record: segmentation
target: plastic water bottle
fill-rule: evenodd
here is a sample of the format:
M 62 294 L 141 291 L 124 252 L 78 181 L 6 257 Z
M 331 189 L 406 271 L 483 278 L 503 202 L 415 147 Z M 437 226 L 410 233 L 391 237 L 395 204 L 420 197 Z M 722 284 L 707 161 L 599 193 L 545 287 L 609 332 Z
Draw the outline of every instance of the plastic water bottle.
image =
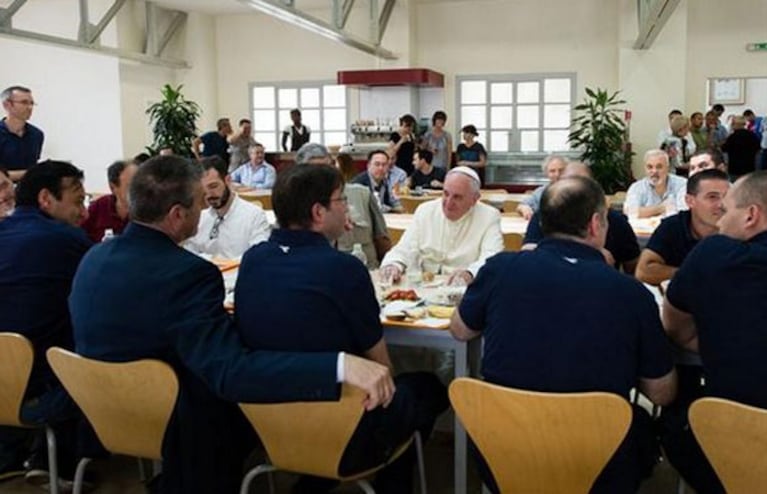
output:
M 103 242 L 107 241 L 115 237 L 113 229 L 109 228 L 106 228 L 104 232 L 103 236 L 101 240 Z
M 359 243 L 355 243 L 351 252 L 351 255 L 355 257 L 361 261 L 367 267 L 367 257 L 362 248 L 362 245 Z

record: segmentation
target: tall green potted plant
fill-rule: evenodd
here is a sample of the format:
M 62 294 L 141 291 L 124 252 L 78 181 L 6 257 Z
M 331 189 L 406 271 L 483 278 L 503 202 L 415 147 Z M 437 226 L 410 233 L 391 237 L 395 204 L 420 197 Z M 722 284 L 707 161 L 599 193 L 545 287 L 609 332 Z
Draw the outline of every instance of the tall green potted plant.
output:
M 187 100 L 181 92 L 182 84 L 175 88 L 166 83 L 161 92 L 164 99 L 149 106 L 145 112 L 149 116 L 154 138 L 150 150 L 152 154 L 156 154 L 163 149 L 171 149 L 177 155 L 190 157 L 192 142 L 196 135 L 196 121 L 199 117 L 201 112 L 200 108 L 195 102 Z
M 590 163 L 594 178 L 601 184 L 606 193 L 613 193 L 619 190 L 626 190 L 631 180 L 631 157 L 633 153 L 629 150 L 625 138 L 626 125 L 623 119 L 624 109 L 620 107 L 627 102 L 618 98 L 618 91 L 611 95 L 605 90 L 599 88 L 595 89 L 585 88 L 586 96 L 583 102 L 575 107 L 575 117 L 572 121 L 572 129 L 567 140 L 573 149 L 582 149 L 581 159 Z

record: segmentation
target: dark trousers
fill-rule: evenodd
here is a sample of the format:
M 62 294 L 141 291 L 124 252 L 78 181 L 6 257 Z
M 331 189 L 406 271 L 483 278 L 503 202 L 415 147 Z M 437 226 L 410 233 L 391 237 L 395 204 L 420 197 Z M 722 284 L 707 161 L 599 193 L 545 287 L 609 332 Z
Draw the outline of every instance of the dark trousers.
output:
M 597 478 L 590 492 L 594 494 L 621 494 L 636 493 L 643 479 L 649 477 L 659 457 L 660 452 L 653 428 L 652 420 L 647 412 L 639 406 L 633 405 L 633 418 L 628 433 L 606 466 Z M 475 459 L 480 477 L 489 490 L 495 494 L 500 492 L 489 466 L 472 440 L 468 448 Z
M 429 437 L 437 417 L 448 408 L 449 402 L 445 387 L 433 374 L 425 372 L 403 373 L 395 378 L 396 392 L 393 400 L 387 408 L 380 407 L 364 414 L 343 455 L 338 472 L 343 476 L 354 474 L 384 463 L 415 431 L 419 431 L 424 441 Z M 411 446 L 405 453 L 377 474 L 374 483 L 377 494 L 406 494 L 412 492 L 412 479 L 416 458 L 415 445 Z M 327 492 L 337 485 L 336 481 L 305 476 L 294 486 L 293 494 L 318 494 Z
M 678 392 L 677 397 L 671 405 L 663 408 L 659 421 L 659 427 L 661 442 L 666 456 L 669 461 L 689 485 L 699 494 L 723 494 L 725 490 L 694 436 L 690 427 L 688 417 L 689 406 L 696 400 L 704 395 L 704 389 L 701 384 L 702 368 L 698 366 L 677 365 L 678 385 Z

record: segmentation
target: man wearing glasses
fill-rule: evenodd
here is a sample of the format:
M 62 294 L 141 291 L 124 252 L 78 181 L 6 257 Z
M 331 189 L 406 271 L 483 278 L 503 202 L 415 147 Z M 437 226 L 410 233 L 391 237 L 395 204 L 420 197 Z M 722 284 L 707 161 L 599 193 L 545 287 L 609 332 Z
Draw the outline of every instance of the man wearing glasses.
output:
M 0 123 L 0 167 L 6 168 L 9 172 L 10 178 L 15 182 L 19 181 L 30 167 L 38 161 L 44 141 L 44 135 L 42 131 L 28 122 L 35 104 L 30 89 L 20 86 L 12 86 L 7 88 L 0 93 L 0 100 L 7 115 Z
M 230 188 L 231 181 L 227 172 L 228 164 L 219 157 L 202 158 L 201 163 L 204 171 L 202 185 L 209 208 L 201 212 L 197 234 L 185 242 L 184 246 L 195 253 L 230 259 L 238 258 L 252 245 L 268 240 L 271 229 L 264 211 L 259 207 L 240 198 Z

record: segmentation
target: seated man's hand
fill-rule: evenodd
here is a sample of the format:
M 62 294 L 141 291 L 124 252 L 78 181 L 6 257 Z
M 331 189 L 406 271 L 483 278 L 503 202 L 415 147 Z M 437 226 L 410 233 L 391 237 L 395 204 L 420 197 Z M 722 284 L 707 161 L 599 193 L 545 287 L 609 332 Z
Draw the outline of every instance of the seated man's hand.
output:
M 527 221 L 529 221 L 533 215 L 534 214 L 532 208 L 524 204 L 519 204 L 517 207 L 517 212 Z
M 384 282 L 389 281 L 393 283 L 400 282 L 403 272 L 402 268 L 398 264 L 394 263 L 381 267 L 379 273 L 380 280 Z
M 473 276 L 470 271 L 464 270 L 454 272 L 449 278 L 448 281 L 448 285 L 455 286 L 468 286 L 473 280 Z
M 608 265 L 613 266 L 615 265 L 615 259 L 611 252 L 605 248 L 604 247 L 600 249 L 600 250 L 605 260 Z
M 367 393 L 367 396 L 363 403 L 364 407 L 368 411 L 372 410 L 379 406 L 387 407 L 393 398 L 395 388 L 393 380 L 388 367 L 372 361 L 353 355 L 347 353 L 344 356 L 344 382 L 361 389 Z

